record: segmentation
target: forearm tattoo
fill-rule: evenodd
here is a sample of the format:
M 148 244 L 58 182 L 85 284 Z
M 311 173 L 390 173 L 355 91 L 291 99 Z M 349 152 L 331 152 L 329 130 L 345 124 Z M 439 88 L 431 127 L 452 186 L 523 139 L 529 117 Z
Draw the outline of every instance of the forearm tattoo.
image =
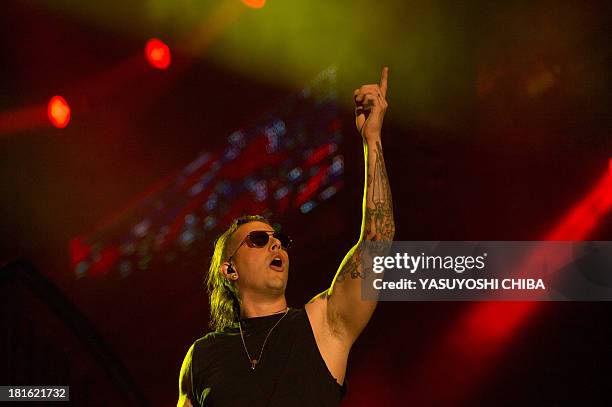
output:
M 386 251 L 389 247 L 395 232 L 391 191 L 383 156 L 381 143 L 377 140 L 375 154 L 374 163 L 368 163 L 366 190 L 365 192 L 364 229 L 363 239 L 367 242 L 370 249 L 365 253 L 361 244 L 357 245 L 345 259 L 336 279 L 339 282 L 343 281 L 347 275 L 353 279 L 366 277 L 367 271 L 363 269 L 364 256 L 370 257 Z M 377 242 L 374 246 L 369 242 Z
M 368 173 L 367 182 L 365 218 L 365 241 L 389 241 L 393 239 L 394 233 L 394 227 L 393 208 L 391 191 L 382 152 L 382 147 L 380 141 L 376 141 L 376 146 L 374 167 L 373 174 Z

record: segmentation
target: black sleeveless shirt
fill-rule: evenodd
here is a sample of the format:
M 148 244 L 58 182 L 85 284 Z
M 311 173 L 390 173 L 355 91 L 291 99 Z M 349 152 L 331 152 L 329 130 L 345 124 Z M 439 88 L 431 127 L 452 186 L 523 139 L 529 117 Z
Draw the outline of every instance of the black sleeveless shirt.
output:
M 302 308 L 289 310 L 286 316 L 281 320 L 268 337 L 262 356 L 254 370 L 252 369 L 237 327 L 220 332 L 212 332 L 197 340 L 191 350 L 191 360 L 188 366 L 192 369 L 186 373 L 191 375 L 191 388 L 188 395 L 194 406 L 247 406 L 251 407 L 300 406 L 338 406 L 345 392 L 345 386 L 339 385 L 327 368 L 318 349 L 306 311 Z M 265 338 L 272 327 L 282 318 L 284 314 L 276 314 L 270 316 L 242 319 L 242 328 L 247 348 L 252 358 L 258 358 Z

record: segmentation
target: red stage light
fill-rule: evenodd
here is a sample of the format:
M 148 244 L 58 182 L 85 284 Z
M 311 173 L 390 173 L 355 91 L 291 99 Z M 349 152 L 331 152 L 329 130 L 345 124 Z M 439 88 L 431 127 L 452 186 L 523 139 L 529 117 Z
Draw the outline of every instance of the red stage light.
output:
M 249 7 L 259 9 L 257 8 L 261 8 L 265 5 L 266 1 L 267 0 L 242 0 L 244 4 L 248 6 Z
M 145 56 L 150 65 L 158 69 L 167 69 L 171 62 L 171 56 L 169 48 L 165 43 L 158 39 L 152 39 L 147 42 L 145 49 Z
M 54 126 L 58 128 L 65 128 L 68 124 L 70 120 L 71 114 L 70 108 L 64 98 L 60 96 L 53 96 L 49 102 L 47 111 L 49 119 Z

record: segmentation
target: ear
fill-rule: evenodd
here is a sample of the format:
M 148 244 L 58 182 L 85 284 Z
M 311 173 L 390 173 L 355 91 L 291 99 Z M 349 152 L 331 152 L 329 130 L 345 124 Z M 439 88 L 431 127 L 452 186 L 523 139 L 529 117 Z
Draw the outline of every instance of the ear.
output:
M 220 270 L 224 278 L 228 281 L 233 281 L 237 279 L 237 271 L 233 270 L 232 266 L 230 262 L 225 262 L 221 264 L 221 268 Z

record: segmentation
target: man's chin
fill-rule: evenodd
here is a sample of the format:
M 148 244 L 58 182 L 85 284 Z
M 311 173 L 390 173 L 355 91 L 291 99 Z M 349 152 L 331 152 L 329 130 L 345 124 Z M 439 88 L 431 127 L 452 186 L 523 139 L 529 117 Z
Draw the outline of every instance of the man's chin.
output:
M 282 278 L 273 278 L 275 279 L 270 279 L 268 282 L 268 287 L 276 291 L 284 292 L 286 288 L 287 283 L 286 279 Z

